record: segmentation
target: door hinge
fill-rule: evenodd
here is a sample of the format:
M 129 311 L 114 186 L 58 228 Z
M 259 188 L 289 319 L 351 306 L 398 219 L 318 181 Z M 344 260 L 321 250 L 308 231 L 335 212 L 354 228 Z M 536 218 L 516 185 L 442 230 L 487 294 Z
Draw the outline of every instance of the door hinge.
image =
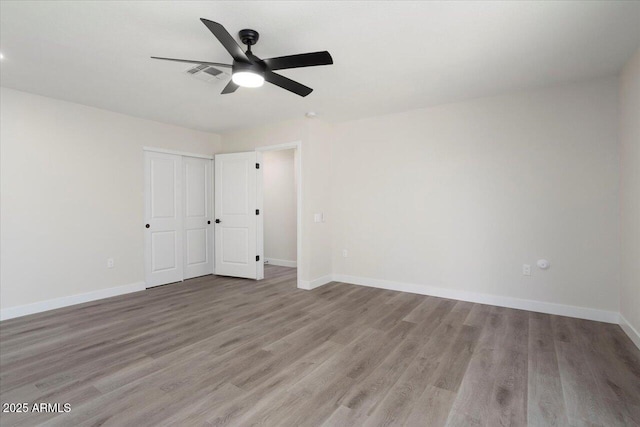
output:
M 256 261 L 259 261 L 260 260 L 260 256 L 258 254 L 256 257 Z
M 256 211 L 256 215 L 259 215 L 260 214 L 260 210 L 258 209 L 256 209 L 255 213 Z
M 260 169 L 260 164 L 258 163 L 256 163 L 256 169 Z

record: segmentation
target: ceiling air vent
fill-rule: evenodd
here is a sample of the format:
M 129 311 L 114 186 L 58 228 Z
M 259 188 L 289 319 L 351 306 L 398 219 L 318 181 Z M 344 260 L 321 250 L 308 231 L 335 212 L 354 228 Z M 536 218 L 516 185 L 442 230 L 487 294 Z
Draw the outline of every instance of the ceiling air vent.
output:
M 213 76 L 215 77 L 223 73 L 219 69 L 212 67 L 208 67 L 203 70 L 203 72 L 204 72 Z
M 202 64 L 195 67 L 191 68 L 187 70 L 187 73 L 191 74 L 195 74 L 209 67 L 208 66 L 203 64 Z
M 199 80 L 209 83 L 215 83 L 221 80 L 228 80 L 231 75 L 217 68 L 203 64 L 201 64 L 190 68 L 186 70 L 186 73 L 190 75 Z

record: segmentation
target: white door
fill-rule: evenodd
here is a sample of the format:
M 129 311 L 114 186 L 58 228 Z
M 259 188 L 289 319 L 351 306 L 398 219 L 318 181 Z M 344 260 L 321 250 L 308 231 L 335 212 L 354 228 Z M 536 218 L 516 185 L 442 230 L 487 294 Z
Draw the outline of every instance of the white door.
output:
M 207 159 L 188 157 L 183 157 L 182 164 L 183 171 L 184 225 L 184 279 L 213 274 L 213 248 L 212 235 L 211 176 L 212 161 Z
M 183 280 L 183 250 L 182 202 L 181 198 L 182 188 L 182 156 L 150 152 L 145 152 L 145 276 L 147 286 L 155 286 Z
M 261 176 L 261 171 L 257 168 L 260 158 L 259 153 L 253 152 L 215 155 L 215 273 L 219 275 L 257 279 L 262 278 L 262 269 L 263 263 L 262 248 L 258 243 L 258 220 L 263 217 L 255 210 L 259 208 L 258 197 L 258 180 Z

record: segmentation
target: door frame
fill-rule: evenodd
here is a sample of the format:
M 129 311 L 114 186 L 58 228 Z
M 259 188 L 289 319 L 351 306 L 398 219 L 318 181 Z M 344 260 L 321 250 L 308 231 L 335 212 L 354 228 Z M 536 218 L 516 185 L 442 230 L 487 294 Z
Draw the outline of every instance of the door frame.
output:
M 190 157 L 207 159 L 212 160 L 214 159 L 214 155 L 207 155 L 203 154 L 186 152 L 174 150 L 160 148 L 144 146 L 142 151 L 149 151 L 159 153 L 178 155 L 183 156 Z
M 298 288 L 302 288 L 302 275 L 300 270 L 304 265 L 303 261 L 302 242 L 302 203 L 303 199 L 302 186 L 303 169 L 302 156 L 302 141 L 295 141 L 291 142 L 267 146 L 256 147 L 255 151 L 259 152 L 272 151 L 279 151 L 293 149 L 295 150 L 295 164 L 298 166 L 294 172 L 296 181 L 296 204 L 297 232 L 296 241 L 297 285 Z M 264 240 L 264 233 L 263 220 L 258 223 L 258 238 Z M 259 192 L 258 197 L 259 201 L 263 200 L 263 186 L 261 182 L 258 187 Z M 262 181 L 262 173 L 261 176 L 259 181 Z

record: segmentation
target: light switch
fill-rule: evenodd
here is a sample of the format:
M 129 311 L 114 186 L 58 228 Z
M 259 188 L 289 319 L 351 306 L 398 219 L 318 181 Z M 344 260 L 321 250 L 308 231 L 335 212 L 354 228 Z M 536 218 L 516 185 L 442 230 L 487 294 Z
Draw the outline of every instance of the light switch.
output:
M 314 221 L 315 223 L 319 223 L 324 222 L 324 220 L 323 213 L 315 213 L 314 216 Z

